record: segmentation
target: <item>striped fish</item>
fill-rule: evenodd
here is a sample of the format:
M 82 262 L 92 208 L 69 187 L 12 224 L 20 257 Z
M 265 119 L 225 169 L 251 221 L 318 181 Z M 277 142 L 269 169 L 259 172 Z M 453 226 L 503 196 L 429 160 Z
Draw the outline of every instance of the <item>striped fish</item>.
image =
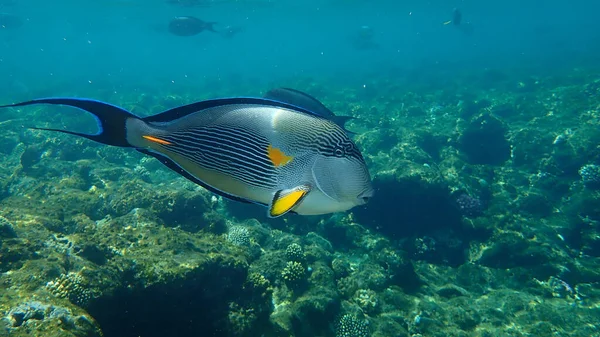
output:
M 2 106 L 0 108 L 43 104 L 66 105 L 84 110 L 96 116 L 100 130 L 97 134 L 86 134 L 66 130 L 37 128 L 43 130 L 56 131 L 79 136 L 108 145 L 133 148 L 145 154 L 155 157 L 172 170 L 213 192 L 233 200 L 260 204 L 268 207 L 268 217 L 278 217 L 291 211 L 303 215 L 314 215 L 345 211 L 355 206 L 365 204 L 373 194 L 370 176 L 361 153 L 342 128 L 330 120 L 303 108 L 286 103 L 262 98 L 227 98 L 204 101 L 182 106 L 145 118 L 138 117 L 119 107 L 95 100 L 75 98 L 47 98 Z

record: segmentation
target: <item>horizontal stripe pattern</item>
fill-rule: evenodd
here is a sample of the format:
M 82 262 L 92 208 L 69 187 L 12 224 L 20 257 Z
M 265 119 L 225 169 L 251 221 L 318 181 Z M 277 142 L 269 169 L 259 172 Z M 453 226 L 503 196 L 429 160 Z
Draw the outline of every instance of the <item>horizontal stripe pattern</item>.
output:
M 276 186 L 277 182 L 276 171 L 267 154 L 269 143 L 265 138 L 241 128 L 214 126 L 198 127 L 173 132 L 160 138 L 172 143 L 163 147 L 188 159 L 204 168 L 220 172 L 230 176 L 252 186 L 264 188 L 271 188 Z
M 316 128 L 308 130 L 307 134 L 299 135 L 298 136 L 303 144 L 308 147 L 327 157 L 350 157 L 361 161 L 364 160 L 360 151 L 348 136 L 344 130 L 330 122 L 327 122 L 320 125 Z

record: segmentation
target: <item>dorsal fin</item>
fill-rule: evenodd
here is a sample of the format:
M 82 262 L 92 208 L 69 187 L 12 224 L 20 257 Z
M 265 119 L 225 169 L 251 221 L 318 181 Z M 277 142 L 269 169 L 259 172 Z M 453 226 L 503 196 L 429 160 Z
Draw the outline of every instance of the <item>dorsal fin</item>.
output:
M 266 98 L 289 104 L 300 107 L 313 112 L 327 118 L 335 117 L 335 114 L 322 103 L 314 97 L 304 92 L 294 89 L 282 87 L 284 88 L 277 88 L 269 90 L 263 97 Z
M 167 122 L 181 118 L 190 114 L 211 108 L 228 105 L 241 105 L 245 104 L 252 105 L 263 105 L 288 109 L 317 117 L 324 118 L 318 114 L 307 109 L 283 102 L 263 98 L 245 97 L 238 97 L 234 98 L 228 98 L 214 99 L 197 102 L 173 108 L 157 114 L 143 118 L 143 121 L 148 122 L 156 122 L 154 123 Z
M 307 93 L 294 89 L 282 87 L 269 90 L 264 96 L 266 98 L 293 105 L 294 106 L 308 110 L 318 115 L 335 123 L 350 134 L 354 133 L 345 128 L 345 123 L 349 120 L 355 118 L 351 116 L 337 116 L 319 100 Z

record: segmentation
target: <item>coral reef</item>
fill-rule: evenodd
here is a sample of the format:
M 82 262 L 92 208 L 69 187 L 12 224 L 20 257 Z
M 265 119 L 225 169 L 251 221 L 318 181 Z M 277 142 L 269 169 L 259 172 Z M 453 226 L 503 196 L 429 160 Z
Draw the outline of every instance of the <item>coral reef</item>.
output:
M 305 280 L 306 274 L 306 269 L 301 263 L 294 261 L 288 261 L 285 267 L 281 272 L 281 276 L 284 280 L 290 284 L 295 284 L 300 283 Z
M 369 326 L 366 320 L 353 316 L 349 314 L 345 314 L 340 318 L 336 328 L 336 337 L 367 337 L 370 335 L 369 330 Z
M 302 262 L 304 261 L 306 257 L 302 248 L 299 244 L 295 243 L 291 243 L 286 249 L 286 256 L 289 261 Z
M 71 272 L 67 274 L 62 274 L 54 280 L 47 283 L 46 288 L 53 294 L 59 297 L 66 298 L 74 304 L 84 308 L 91 299 L 92 295 L 81 274 Z
M 8 111 L 6 124 L 1 122 L 0 213 L 0 336 L 260 336 L 576 336 L 596 336 L 600 290 L 600 147 L 600 94 L 597 73 L 575 72 L 565 77 L 525 76 L 489 69 L 482 73 L 435 83 L 426 75 L 404 83 L 398 78 L 374 77 L 363 88 L 340 88 L 303 78 L 291 83 L 318 95 L 330 109 L 358 118 L 347 123 L 371 171 L 376 194 L 369 203 L 344 213 L 312 217 L 289 216 L 270 220 L 262 207 L 229 202 L 163 169 L 161 162 L 124 149 L 102 146 L 67 136 L 15 128 L 23 112 Z M 176 96 L 169 93 L 126 96 L 106 92 L 106 96 L 144 114 L 210 96 L 208 89 L 199 98 L 196 90 Z M 47 122 L 76 127 L 80 119 L 51 114 Z M 33 119 L 46 109 L 31 112 Z
M 40 335 L 52 337 L 53 336 L 80 336 L 101 337 L 102 333 L 98 326 L 89 316 L 81 313 L 81 310 L 74 310 L 64 307 L 51 305 L 37 301 L 30 301 L 19 304 L 10 309 L 0 323 L 5 325 L 0 328 L 0 336 L 3 330 L 9 336 L 24 336 L 29 335 L 27 331 L 37 331 Z
M 475 217 L 481 215 L 483 211 L 483 206 L 481 200 L 463 193 L 455 200 L 461 212 L 465 215 L 469 217 Z
M 375 314 L 378 308 L 378 304 L 377 295 L 375 291 L 368 289 L 359 289 L 355 293 L 353 301 L 366 313 L 371 314 Z
M 582 182 L 589 187 L 596 188 L 600 187 L 600 166 L 589 164 L 580 168 L 578 172 L 581 177 Z
M 5 239 L 16 238 L 17 236 L 12 224 L 5 218 L 1 216 L 0 217 L 0 237 Z
M 227 236 L 227 240 L 235 245 L 240 246 L 249 246 L 250 244 L 250 235 L 248 229 L 242 226 L 232 226 L 231 228 L 230 226 Z

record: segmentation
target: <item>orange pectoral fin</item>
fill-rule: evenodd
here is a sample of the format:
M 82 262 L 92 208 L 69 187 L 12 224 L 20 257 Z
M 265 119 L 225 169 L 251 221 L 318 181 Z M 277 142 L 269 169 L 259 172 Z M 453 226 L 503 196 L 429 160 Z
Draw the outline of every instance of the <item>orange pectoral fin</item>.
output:
M 172 143 L 162 139 L 152 136 L 145 135 L 141 137 L 152 142 L 157 143 L 163 145 L 171 145 Z
M 306 196 L 310 192 L 311 188 L 307 185 L 302 185 L 300 186 L 286 190 L 281 190 L 276 192 L 269 208 L 269 217 L 278 217 L 290 211 L 299 204 Z

